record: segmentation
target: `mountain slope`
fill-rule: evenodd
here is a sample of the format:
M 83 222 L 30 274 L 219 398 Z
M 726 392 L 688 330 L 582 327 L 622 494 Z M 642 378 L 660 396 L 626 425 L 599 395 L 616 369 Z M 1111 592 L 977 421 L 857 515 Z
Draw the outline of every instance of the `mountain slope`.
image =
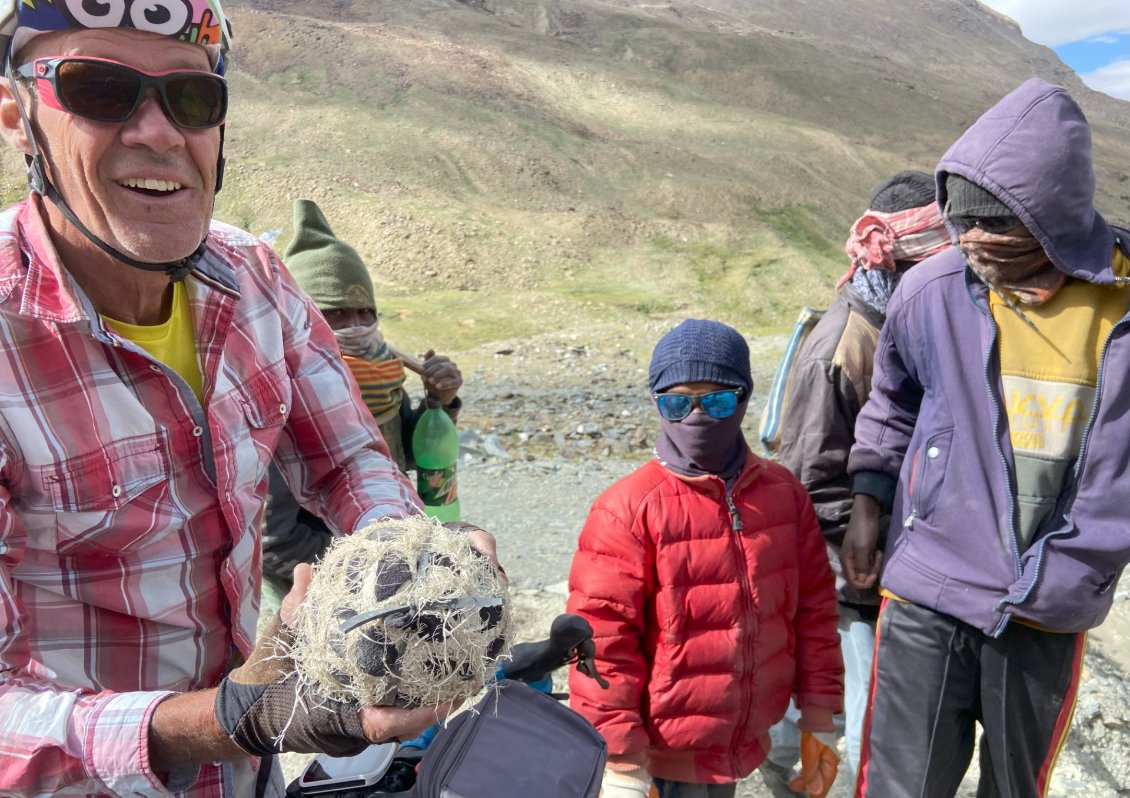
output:
M 971 0 L 723 0 L 648 3 L 631 0 L 382 0 L 231 0 L 227 3 L 236 33 L 227 181 L 217 215 L 256 232 L 282 227 L 281 246 L 289 239 L 290 202 L 301 195 L 318 199 L 339 234 L 356 245 L 371 265 L 393 332 L 455 349 L 542 330 L 630 326 L 634 320 L 700 313 L 714 315 L 753 329 L 787 324 L 800 304 L 827 302 L 835 277 L 844 269 L 841 242 L 873 185 L 898 168 L 930 169 L 950 142 L 993 101 L 1031 74 L 1062 83 L 1081 101 L 1094 127 L 1100 208 L 1125 221 L 1130 197 L 1130 105 L 1087 90 L 1050 50 L 1025 41 L 1014 24 Z M 448 324 L 430 325 L 440 304 Z

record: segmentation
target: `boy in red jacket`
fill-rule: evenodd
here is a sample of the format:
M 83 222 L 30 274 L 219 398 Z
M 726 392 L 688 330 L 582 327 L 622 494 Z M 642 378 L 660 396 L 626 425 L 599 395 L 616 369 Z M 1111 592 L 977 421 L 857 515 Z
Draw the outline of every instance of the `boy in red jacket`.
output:
M 798 788 L 822 796 L 834 777 L 834 756 L 811 733 L 832 733 L 832 715 L 842 709 L 843 682 L 834 583 L 814 510 L 804 488 L 787 470 L 752 453 L 740 429 L 752 388 L 748 346 L 738 331 L 716 321 L 689 319 L 665 335 L 654 349 L 648 386 L 661 419 L 655 458 L 605 491 L 590 509 L 571 568 L 568 611 L 582 615 L 594 626 L 599 671 L 611 682 L 607 691 L 571 677 L 572 706 L 605 735 L 610 753 L 602 790 L 604 798 L 643 798 L 653 785 L 660 798 L 732 798 L 738 781 L 753 771 L 769 751 L 768 728 L 783 716 L 791 695 L 802 713 L 800 728 L 808 734 L 809 755 Z

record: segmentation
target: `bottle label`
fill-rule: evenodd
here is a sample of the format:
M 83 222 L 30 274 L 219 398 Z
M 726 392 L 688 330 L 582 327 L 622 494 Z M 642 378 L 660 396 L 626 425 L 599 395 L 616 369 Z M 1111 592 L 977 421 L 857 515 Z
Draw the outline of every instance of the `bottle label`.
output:
M 457 500 L 457 490 L 456 465 L 447 468 L 435 469 L 417 468 L 417 491 L 426 506 L 440 506 L 449 504 Z

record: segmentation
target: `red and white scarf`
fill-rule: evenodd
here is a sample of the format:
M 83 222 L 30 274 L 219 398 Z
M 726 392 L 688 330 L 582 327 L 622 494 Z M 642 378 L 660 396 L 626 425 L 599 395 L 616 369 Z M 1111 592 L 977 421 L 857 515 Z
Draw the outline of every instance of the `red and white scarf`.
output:
M 951 240 L 936 202 L 932 202 L 927 205 L 889 214 L 868 209 L 852 226 L 844 249 L 852 264 L 849 269 L 836 284 L 837 290 L 851 280 L 858 268 L 895 271 L 898 261 L 920 261 L 950 246 Z

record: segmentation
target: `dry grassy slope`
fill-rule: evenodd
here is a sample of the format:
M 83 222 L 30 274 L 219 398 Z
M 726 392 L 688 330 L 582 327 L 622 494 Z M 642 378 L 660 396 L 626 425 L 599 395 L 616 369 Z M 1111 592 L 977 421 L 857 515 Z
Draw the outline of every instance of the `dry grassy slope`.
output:
M 467 324 L 453 334 L 431 333 L 450 348 L 552 328 L 694 312 L 713 313 L 751 328 L 786 324 L 799 304 L 826 300 L 842 262 L 837 250 L 845 228 L 873 184 L 897 167 L 930 168 L 950 141 L 998 96 L 1032 73 L 1066 84 L 1080 97 L 1095 125 L 1101 206 L 1119 214 L 1130 196 L 1130 106 L 1090 93 L 1050 51 L 1025 41 L 1014 24 L 966 0 L 874 0 L 846 5 L 829 0 L 647 4 L 633 0 L 425 0 L 421 2 L 335 2 L 321 20 L 298 19 L 308 6 L 293 0 L 241 0 L 232 15 L 242 43 L 235 78 L 239 124 L 232 127 L 233 175 L 220 211 L 256 230 L 286 222 L 289 199 L 309 194 L 324 202 L 333 222 L 368 257 L 387 304 L 405 315 L 403 334 L 413 337 L 429 306 L 426 294 Z
M 313 6 L 294 0 L 228 0 L 236 35 L 228 178 L 217 215 L 256 232 L 282 226 L 282 246 L 289 238 L 290 201 L 301 195 L 319 199 L 339 233 L 356 245 L 372 266 L 392 333 L 409 345 L 433 343 L 452 352 L 541 330 L 613 329 L 648 318 L 697 313 L 716 315 L 751 331 L 788 324 L 799 304 L 826 302 L 843 263 L 838 249 L 846 227 L 877 180 L 900 167 L 930 168 L 953 138 L 995 99 L 1031 73 L 1064 83 L 1080 98 L 1095 125 L 1101 206 L 1118 219 L 1130 201 L 1130 106 L 1087 91 L 1048 50 L 1023 40 L 1015 26 L 970 0 L 724 0 L 654 3 L 620 0 L 336 0 L 317 4 L 319 19 L 304 18 Z M 15 159 L 9 180 L 19 184 Z

